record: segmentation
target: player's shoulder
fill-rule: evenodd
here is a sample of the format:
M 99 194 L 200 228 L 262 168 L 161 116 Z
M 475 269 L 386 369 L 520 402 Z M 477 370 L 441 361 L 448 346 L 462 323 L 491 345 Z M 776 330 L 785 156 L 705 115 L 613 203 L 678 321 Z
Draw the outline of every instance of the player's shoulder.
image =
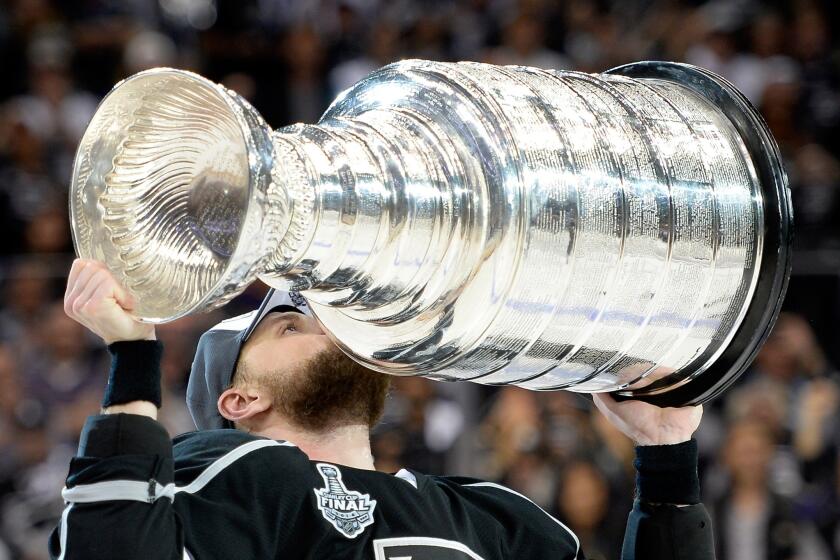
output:
M 173 456 L 175 464 L 176 483 L 180 484 L 191 483 L 200 477 L 207 478 L 232 473 L 242 473 L 246 471 L 258 471 L 264 468 L 275 468 L 280 464 L 287 476 L 293 474 L 296 468 L 304 469 L 308 462 L 307 456 L 292 443 L 273 440 L 233 429 L 219 429 L 190 432 L 176 436 L 173 440 Z
M 473 498 L 480 497 L 484 499 L 508 504 L 518 508 L 523 508 L 529 511 L 543 511 L 530 498 L 512 489 L 500 484 L 476 478 L 460 476 L 436 476 L 426 475 L 427 484 L 448 488 L 461 495 Z
M 524 508 L 529 511 L 533 510 L 536 504 L 523 495 L 503 485 L 475 478 L 459 476 L 437 476 L 425 475 L 425 484 L 446 489 L 468 500 L 483 502 L 498 502 L 514 508 Z
M 426 476 L 426 484 L 440 488 L 488 514 L 504 526 L 513 539 L 519 541 L 524 545 L 529 540 L 531 545 L 538 546 L 542 543 L 551 543 L 550 546 L 561 546 L 566 549 L 570 557 L 577 557 L 580 551 L 580 541 L 571 529 L 526 496 L 501 484 L 473 478 L 452 476 Z

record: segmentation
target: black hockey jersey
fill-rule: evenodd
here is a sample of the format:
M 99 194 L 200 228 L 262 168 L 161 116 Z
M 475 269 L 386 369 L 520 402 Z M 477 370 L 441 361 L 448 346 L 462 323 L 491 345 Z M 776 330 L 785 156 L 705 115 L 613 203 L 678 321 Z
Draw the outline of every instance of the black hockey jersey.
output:
M 63 496 L 68 504 L 49 544 L 53 559 L 317 559 L 428 560 L 576 559 L 584 557 L 577 537 L 568 528 L 525 497 L 500 485 L 471 479 L 428 476 L 405 469 L 394 475 L 311 460 L 293 444 L 261 438 L 236 430 L 219 430 L 188 433 L 171 441 L 162 426 L 148 417 L 123 414 L 90 417 L 83 432 L 78 456 L 73 459 Z

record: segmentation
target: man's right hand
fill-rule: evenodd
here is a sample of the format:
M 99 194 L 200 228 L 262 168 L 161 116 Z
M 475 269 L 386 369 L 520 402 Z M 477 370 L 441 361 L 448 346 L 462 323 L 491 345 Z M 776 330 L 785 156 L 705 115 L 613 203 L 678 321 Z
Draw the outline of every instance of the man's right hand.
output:
M 124 287 L 120 285 L 107 268 L 101 262 L 85 259 L 75 259 L 69 274 L 67 287 L 64 299 L 64 308 L 67 315 L 83 325 L 103 339 L 107 345 L 118 341 L 141 340 L 155 340 L 155 325 L 139 322 L 130 313 L 134 306 L 133 297 Z

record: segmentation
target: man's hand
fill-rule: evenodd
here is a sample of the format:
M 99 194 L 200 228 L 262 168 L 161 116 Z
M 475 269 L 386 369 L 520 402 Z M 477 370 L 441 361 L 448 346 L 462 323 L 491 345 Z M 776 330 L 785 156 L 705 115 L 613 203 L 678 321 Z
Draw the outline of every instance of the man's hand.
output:
M 95 260 L 75 259 L 69 274 L 67 288 L 64 299 L 64 309 L 68 316 L 80 323 L 99 336 L 108 344 L 118 341 L 141 340 L 155 340 L 154 325 L 140 322 L 128 313 L 133 309 L 134 303 L 132 296 L 116 280 L 103 264 Z
M 606 393 L 592 395 L 597 407 L 614 426 L 641 446 L 678 444 L 689 440 L 698 428 L 702 414 L 702 406 L 678 408 L 661 408 L 644 402 L 633 400 L 619 402 Z

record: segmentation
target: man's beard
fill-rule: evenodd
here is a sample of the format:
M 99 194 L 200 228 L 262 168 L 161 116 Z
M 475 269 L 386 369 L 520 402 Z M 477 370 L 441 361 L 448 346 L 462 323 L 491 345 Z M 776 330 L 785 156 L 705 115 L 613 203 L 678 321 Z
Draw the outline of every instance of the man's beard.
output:
M 387 375 L 371 371 L 348 357 L 336 347 L 332 347 L 293 369 L 269 374 L 264 378 L 268 388 L 272 393 L 275 410 L 299 428 L 315 431 L 320 431 L 342 425 L 362 424 L 373 427 L 382 415 L 390 381 Z

